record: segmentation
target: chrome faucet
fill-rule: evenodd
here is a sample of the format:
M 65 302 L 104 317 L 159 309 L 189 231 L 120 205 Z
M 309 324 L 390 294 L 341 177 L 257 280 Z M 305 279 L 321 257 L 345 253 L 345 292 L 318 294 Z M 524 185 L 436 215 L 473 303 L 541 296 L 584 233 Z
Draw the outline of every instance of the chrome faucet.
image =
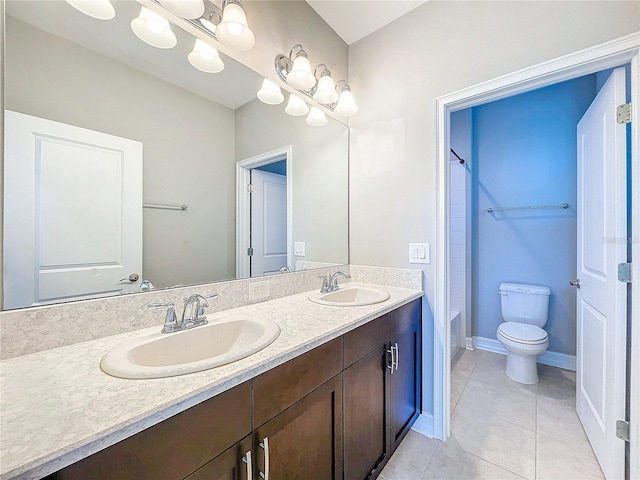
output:
M 162 333 L 171 333 L 196 327 L 208 323 L 205 313 L 205 308 L 209 306 L 207 299 L 212 298 L 218 298 L 219 294 L 214 294 L 203 296 L 199 294 L 193 294 L 184 299 L 184 309 L 180 320 L 178 320 L 175 310 L 175 305 L 173 302 L 163 303 L 151 303 L 146 306 L 149 308 L 160 308 L 167 307 Z M 189 316 L 186 316 L 187 309 L 189 309 Z
M 218 293 L 205 296 L 198 294 L 193 294 L 186 298 L 184 298 L 184 307 L 181 318 L 181 328 L 186 329 L 204 325 L 208 323 L 205 313 L 205 308 L 209 306 L 207 299 L 210 298 L 218 298 Z M 190 317 L 186 316 L 187 309 L 190 309 Z
M 337 271 L 329 276 L 324 275 L 317 277 L 323 279 L 323 281 L 321 289 L 321 293 L 328 293 L 336 291 L 340 288 L 337 281 L 338 277 L 341 276 L 345 278 L 351 278 L 350 275 L 342 271 Z

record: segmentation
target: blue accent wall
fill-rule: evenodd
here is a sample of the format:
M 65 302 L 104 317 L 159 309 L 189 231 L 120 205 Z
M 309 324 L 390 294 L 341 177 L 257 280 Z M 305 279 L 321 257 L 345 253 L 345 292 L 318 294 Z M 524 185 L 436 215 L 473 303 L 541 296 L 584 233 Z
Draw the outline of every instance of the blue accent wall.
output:
M 575 289 L 567 283 L 576 275 L 576 126 L 596 94 L 596 75 L 590 75 L 477 107 L 472 109 L 472 231 L 472 314 L 473 335 L 495 339 L 498 326 L 502 321 L 498 290 L 500 282 L 512 282 L 545 285 L 551 288 L 549 320 L 545 328 L 549 335 L 550 351 L 576 355 Z M 501 213 L 487 213 L 488 207 L 535 206 L 569 203 L 569 209 L 518 210 Z
M 272 163 L 262 166 L 255 168 L 259 170 L 267 172 L 286 176 L 286 160 L 282 160 L 277 162 Z

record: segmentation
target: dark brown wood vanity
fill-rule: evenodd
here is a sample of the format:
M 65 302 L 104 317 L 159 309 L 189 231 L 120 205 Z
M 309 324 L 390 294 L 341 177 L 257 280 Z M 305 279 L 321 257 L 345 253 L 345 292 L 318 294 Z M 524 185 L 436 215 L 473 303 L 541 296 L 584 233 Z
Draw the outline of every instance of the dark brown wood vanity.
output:
M 173 480 L 254 479 L 334 479 L 357 480 L 376 478 L 421 412 L 421 298 L 396 309 L 291 360 L 118 443 L 48 476 L 46 480 L 133 479 Z

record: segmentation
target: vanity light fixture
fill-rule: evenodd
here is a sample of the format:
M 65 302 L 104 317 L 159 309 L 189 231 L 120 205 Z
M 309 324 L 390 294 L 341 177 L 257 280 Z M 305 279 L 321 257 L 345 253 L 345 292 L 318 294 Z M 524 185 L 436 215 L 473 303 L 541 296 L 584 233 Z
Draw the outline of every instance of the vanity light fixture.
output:
M 313 99 L 320 104 L 333 104 L 338 101 L 339 95 L 336 90 L 334 81 L 331 76 L 331 73 L 325 64 L 321 64 L 316 67 L 314 77 L 318 79 L 315 92 L 313 95 Z
M 346 81 L 340 80 L 336 85 L 326 64 L 319 64 L 312 73 L 307 53 L 299 43 L 292 47 L 288 57 L 282 54 L 278 54 L 275 59 L 275 65 L 276 73 L 282 81 L 297 89 L 301 93 L 311 98 L 316 102 L 323 105 L 330 110 L 341 116 L 351 116 L 359 111 L 349 87 Z
M 349 86 L 344 80 L 340 80 L 336 86 L 336 90 L 340 92 L 339 97 L 335 106 L 334 112 L 339 115 L 348 117 L 353 115 L 358 112 L 358 108 L 354 100 L 354 98 Z
M 148 44 L 158 48 L 165 49 L 173 48 L 177 43 L 177 39 L 170 26 L 168 20 L 143 6 L 138 17 L 131 21 L 131 27 L 135 35 L 143 41 Z
M 205 6 L 203 0 L 158 0 L 161 5 L 165 8 L 181 18 L 190 19 L 199 19 L 205 12 Z
M 266 104 L 273 105 L 278 105 L 284 101 L 284 97 L 279 86 L 273 82 L 265 78 L 260 89 L 257 93 L 257 98 Z
M 67 3 L 79 11 L 93 18 L 104 20 L 112 20 L 115 16 L 115 9 L 109 0 L 66 0 Z
M 309 114 L 306 119 L 306 123 L 312 126 L 323 126 L 327 124 L 328 120 L 325 115 L 321 110 L 316 107 L 312 106 Z
M 220 57 L 217 49 L 198 38 L 196 38 L 193 50 L 188 55 L 188 61 L 195 68 L 207 73 L 220 73 L 224 68 L 224 64 Z
M 254 46 L 255 42 L 255 36 L 252 30 L 248 26 L 246 17 L 241 0 L 224 0 L 222 10 L 222 18 L 216 29 L 216 38 L 224 45 L 235 50 L 242 51 L 248 50 Z
M 306 115 L 309 111 L 309 107 L 306 102 L 296 95 L 294 94 L 290 94 L 288 103 L 285 109 L 286 113 L 292 116 L 301 116 Z

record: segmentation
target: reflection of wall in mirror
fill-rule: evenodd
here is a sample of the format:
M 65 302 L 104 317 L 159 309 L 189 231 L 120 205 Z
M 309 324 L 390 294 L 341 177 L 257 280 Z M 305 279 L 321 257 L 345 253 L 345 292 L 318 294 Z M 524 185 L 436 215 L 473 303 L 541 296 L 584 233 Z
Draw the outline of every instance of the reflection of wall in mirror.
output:
M 306 124 L 304 117 L 294 117 L 284 113 L 284 104 L 274 106 L 265 104 L 256 99 L 236 110 L 235 122 L 236 140 L 236 162 L 291 144 L 293 160 L 291 172 L 293 184 L 293 241 L 306 241 L 306 257 L 302 260 L 339 264 L 348 263 L 348 127 L 331 118 L 325 127 L 314 127 Z
M 234 153 L 234 111 L 78 45 L 45 32 L 11 17 L 7 17 L 5 98 L 6 108 L 20 112 L 140 141 L 144 143 L 144 201 L 189 204 L 189 211 L 144 210 L 144 276 L 152 281 L 156 287 L 207 282 L 235 278 L 235 176 Z

